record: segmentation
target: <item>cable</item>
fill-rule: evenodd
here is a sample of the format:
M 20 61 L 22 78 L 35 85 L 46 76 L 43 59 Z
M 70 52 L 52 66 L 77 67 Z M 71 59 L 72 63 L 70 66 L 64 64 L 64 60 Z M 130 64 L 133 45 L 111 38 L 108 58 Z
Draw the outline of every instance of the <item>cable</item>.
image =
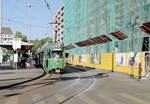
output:
M 49 11 L 51 9 L 49 3 L 45 0 L 44 1 Z
M 2 20 L 6 20 L 4 21 L 11 22 L 21 24 L 27 26 L 28 26 L 28 24 L 18 21 L 10 19 L 2 18 Z M 31 25 L 31 27 L 44 28 L 49 28 L 44 26 L 39 25 Z

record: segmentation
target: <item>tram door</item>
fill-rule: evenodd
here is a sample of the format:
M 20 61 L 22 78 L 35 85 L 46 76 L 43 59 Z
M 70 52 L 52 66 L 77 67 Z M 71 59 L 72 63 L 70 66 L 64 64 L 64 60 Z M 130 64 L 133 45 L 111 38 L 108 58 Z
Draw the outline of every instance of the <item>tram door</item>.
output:
M 148 78 L 150 78 L 150 53 L 145 53 L 145 69 L 144 73 L 145 75 L 144 76 Z

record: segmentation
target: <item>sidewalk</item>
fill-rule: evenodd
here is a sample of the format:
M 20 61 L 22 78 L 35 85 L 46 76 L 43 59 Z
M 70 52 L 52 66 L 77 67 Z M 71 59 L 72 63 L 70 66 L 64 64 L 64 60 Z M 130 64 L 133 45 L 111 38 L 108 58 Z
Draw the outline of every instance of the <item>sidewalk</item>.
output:
M 146 78 L 141 78 L 139 81 L 138 76 L 134 76 L 134 77 L 135 78 L 131 79 L 129 74 L 121 72 L 117 72 L 115 71 L 113 72 L 110 70 L 98 69 L 87 67 L 75 65 L 67 64 L 68 67 L 74 68 L 81 71 L 85 71 L 96 70 L 100 72 L 100 73 L 104 73 L 108 75 L 109 77 L 110 78 L 118 80 L 127 81 L 138 81 L 139 82 L 140 80 L 140 83 L 145 83 L 150 82 L 150 79 Z
M 1 88 L 3 89 L 5 87 L 13 85 L 17 83 L 21 83 L 35 78 L 41 76 L 43 74 L 43 70 L 41 68 L 25 69 L 9 69 L 9 66 L 7 64 L 4 64 L 0 65 L 0 90 Z

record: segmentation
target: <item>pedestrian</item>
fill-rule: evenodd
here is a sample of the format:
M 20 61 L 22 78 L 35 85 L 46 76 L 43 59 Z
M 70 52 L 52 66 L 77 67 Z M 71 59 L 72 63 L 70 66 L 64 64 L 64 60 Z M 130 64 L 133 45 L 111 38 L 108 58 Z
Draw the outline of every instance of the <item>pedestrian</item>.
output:
M 140 62 L 139 64 L 139 68 L 138 75 L 139 73 L 138 81 L 140 81 L 142 74 L 142 67 Z

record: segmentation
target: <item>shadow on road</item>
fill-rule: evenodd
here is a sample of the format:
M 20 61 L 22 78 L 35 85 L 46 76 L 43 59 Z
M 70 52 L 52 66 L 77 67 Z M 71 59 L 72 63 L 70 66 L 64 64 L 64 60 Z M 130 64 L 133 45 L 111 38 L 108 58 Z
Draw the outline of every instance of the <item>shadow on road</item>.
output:
M 68 77 L 56 78 L 52 78 L 49 80 L 59 80 L 64 81 L 71 80 L 80 79 L 78 78 L 83 79 L 90 79 L 94 77 L 95 78 L 101 78 L 108 77 L 108 74 L 106 73 L 97 73 L 99 74 L 89 76 L 77 77 L 76 76 L 72 77 Z
M 26 78 L 13 78 L 11 79 L 0 79 L 0 81 L 7 81 L 18 80 L 22 80 Z
M 75 76 L 71 77 L 65 77 L 59 78 L 61 77 L 55 78 L 48 78 L 38 83 L 28 84 L 21 85 L 15 86 L 11 88 L 7 89 L 10 90 L 15 90 L 13 91 L 17 90 L 16 91 L 20 89 L 23 89 L 30 86 L 38 86 L 36 88 L 30 89 L 25 91 L 21 93 L 19 93 L 15 94 L 17 93 L 12 94 L 14 93 L 7 95 L 2 95 L 5 97 L 9 97 L 18 95 L 29 92 L 35 90 L 39 89 L 45 86 L 53 85 L 60 82 L 65 81 L 71 80 L 82 79 L 80 80 L 85 79 L 99 78 L 103 78 L 108 77 L 108 74 L 106 73 L 98 73 L 98 74 L 86 76 L 79 77 Z

